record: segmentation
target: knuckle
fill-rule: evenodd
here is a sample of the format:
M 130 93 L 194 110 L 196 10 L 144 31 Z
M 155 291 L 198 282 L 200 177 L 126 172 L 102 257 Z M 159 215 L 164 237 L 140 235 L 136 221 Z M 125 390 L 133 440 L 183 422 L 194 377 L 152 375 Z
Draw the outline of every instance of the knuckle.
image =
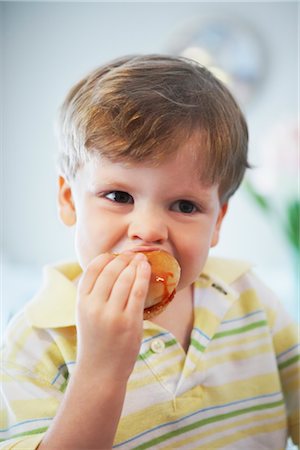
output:
M 135 271 L 132 267 L 128 266 L 127 266 L 125 270 L 124 269 L 120 276 L 122 278 L 122 282 L 124 283 L 131 284 L 133 281 L 135 273 Z
M 146 289 L 140 286 L 138 287 L 136 287 L 133 291 L 133 297 L 138 301 L 144 300 L 146 296 L 147 291 L 146 290 Z
M 104 253 L 91 260 L 89 263 L 87 267 L 86 272 L 91 272 L 89 273 L 98 272 L 99 270 L 99 266 L 107 261 L 107 262 L 114 256 L 108 253 Z

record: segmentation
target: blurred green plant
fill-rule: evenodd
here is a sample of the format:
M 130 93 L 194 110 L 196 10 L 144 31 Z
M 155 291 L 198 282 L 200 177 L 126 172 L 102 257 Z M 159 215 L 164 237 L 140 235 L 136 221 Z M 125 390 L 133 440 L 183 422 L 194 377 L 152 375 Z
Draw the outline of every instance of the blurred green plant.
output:
M 292 252 L 295 259 L 297 272 L 300 268 L 300 203 L 299 190 L 300 170 L 299 137 L 298 124 L 294 121 L 279 123 L 267 133 L 261 146 L 261 163 L 258 168 L 255 168 L 250 171 L 244 182 L 244 186 L 248 194 L 266 217 L 270 218 L 279 228 Z
M 300 264 L 300 202 L 299 198 L 291 199 L 286 200 L 284 205 L 281 206 L 281 211 L 279 211 L 277 205 L 272 202 L 272 199 L 258 192 L 249 179 L 245 179 L 244 185 L 246 190 L 254 202 L 265 215 L 266 217 L 273 218 L 275 222 L 283 234 L 294 255 Z

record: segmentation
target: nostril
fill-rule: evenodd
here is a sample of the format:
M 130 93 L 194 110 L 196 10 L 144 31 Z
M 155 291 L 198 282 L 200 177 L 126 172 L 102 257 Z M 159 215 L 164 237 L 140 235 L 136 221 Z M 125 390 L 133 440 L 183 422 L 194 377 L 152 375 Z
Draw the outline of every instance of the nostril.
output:
M 161 237 L 159 237 L 155 234 L 151 234 L 140 233 L 133 235 L 129 235 L 130 239 L 133 240 L 140 241 L 146 245 L 153 244 L 153 243 L 158 244 L 162 244 L 165 240 L 165 238 Z
M 145 218 L 137 222 L 132 222 L 128 229 L 128 236 L 132 239 L 137 239 L 143 242 L 148 243 L 153 243 L 160 244 L 166 240 L 168 236 L 168 230 L 166 225 L 163 221 L 151 220 Z

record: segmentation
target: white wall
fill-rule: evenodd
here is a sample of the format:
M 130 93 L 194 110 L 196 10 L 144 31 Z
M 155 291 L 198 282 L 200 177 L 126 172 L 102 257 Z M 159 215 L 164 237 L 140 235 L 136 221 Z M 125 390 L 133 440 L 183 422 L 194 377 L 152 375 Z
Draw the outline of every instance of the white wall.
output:
M 0 11 L 2 16 L 3 94 L 3 164 L 2 188 L 3 203 L 1 243 L 5 259 L 13 264 L 40 265 L 54 261 L 73 257 L 72 234 L 59 223 L 56 211 L 56 184 L 54 159 L 56 144 L 53 133 L 53 123 L 57 108 L 71 85 L 97 65 L 121 55 L 131 53 L 167 52 L 173 35 L 190 21 L 206 14 L 233 17 L 250 25 L 260 35 L 268 53 L 268 71 L 265 83 L 247 111 L 251 137 L 250 160 L 257 161 L 257 144 L 271 124 L 297 113 L 297 2 L 247 3 L 204 3 L 200 2 L 186 3 L 78 3 L 2 2 Z M 281 295 L 291 288 L 292 281 L 290 260 L 281 236 L 274 225 L 264 219 L 242 191 L 232 201 L 231 210 L 225 222 L 221 243 L 214 253 L 255 261 L 258 265 L 258 269 Z M 274 273 L 280 273 L 281 281 L 274 282 Z

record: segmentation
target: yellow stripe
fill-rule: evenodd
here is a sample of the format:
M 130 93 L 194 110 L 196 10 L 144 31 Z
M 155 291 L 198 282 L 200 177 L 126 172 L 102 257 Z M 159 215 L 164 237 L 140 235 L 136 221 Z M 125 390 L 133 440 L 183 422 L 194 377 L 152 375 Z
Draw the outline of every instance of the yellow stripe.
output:
M 127 390 L 131 391 L 135 389 L 140 389 L 141 387 L 149 385 L 150 386 L 158 381 L 162 382 L 166 379 L 164 378 L 176 375 L 182 370 L 183 362 L 177 361 L 179 360 L 174 360 L 172 364 L 167 365 L 164 367 L 158 367 L 164 361 L 160 360 L 155 362 L 156 369 L 153 364 L 149 364 L 151 372 L 149 374 L 149 367 L 146 368 L 145 374 L 141 373 L 142 377 L 136 378 L 135 376 L 130 378 L 127 386 Z M 134 370 L 134 376 L 136 373 Z
M 31 335 L 33 333 L 31 328 L 25 328 L 16 341 L 14 343 L 14 337 L 12 340 L 13 343 L 12 350 L 9 355 L 9 360 L 12 361 L 16 360 L 18 354 L 21 350 L 23 353 L 23 351 L 26 346 L 26 342 Z
M 59 332 L 55 332 L 55 334 L 54 338 L 57 345 L 65 350 L 64 357 L 66 359 L 71 358 L 69 359 L 74 358 L 75 360 L 77 344 L 77 339 L 76 328 L 74 327 L 68 327 L 60 329 L 59 328 Z
M 206 367 L 211 368 L 216 365 L 226 363 L 232 364 L 232 361 L 240 361 L 264 354 L 268 353 L 273 354 L 271 344 L 264 344 L 251 349 L 247 349 L 235 351 L 228 351 L 226 354 L 206 359 Z
M 242 380 L 235 380 L 231 382 L 217 386 L 205 386 L 204 391 L 205 393 L 203 409 L 207 406 L 216 406 L 221 403 L 228 403 L 238 401 L 249 396 L 253 396 L 253 386 L 257 386 L 256 395 L 265 394 L 271 394 L 280 390 L 280 383 L 277 377 L 272 374 L 265 374 L 249 378 Z
M 234 303 L 226 315 L 226 320 L 230 320 L 242 317 L 246 315 L 262 309 L 261 304 L 254 290 L 247 289 L 241 293 L 238 301 Z
M 47 388 L 52 387 L 49 382 L 49 381 L 40 377 L 39 378 L 37 373 L 34 378 L 30 378 L 31 375 L 23 372 L 18 372 L 13 369 L 12 369 L 10 374 L 2 374 L 0 380 L 8 384 L 8 387 L 10 383 L 14 386 L 17 381 L 19 385 L 20 384 L 22 383 L 22 389 L 27 384 L 29 385 L 29 389 L 30 389 L 30 385 L 33 385 L 38 387 Z
M 201 396 L 202 390 L 201 386 L 197 386 L 180 397 L 166 402 L 159 402 L 154 405 L 143 408 L 122 418 L 117 432 L 115 444 L 124 441 L 147 430 L 151 429 L 160 425 L 165 422 L 167 417 L 171 420 L 175 420 L 199 410 L 200 401 L 202 400 Z
M 296 390 L 300 388 L 300 377 L 299 373 L 300 371 L 300 367 L 298 366 L 294 367 L 293 365 L 285 370 L 284 376 L 282 380 L 282 384 L 283 384 L 285 390 L 289 391 L 294 389 Z
M 133 391 L 145 387 L 145 385 L 150 386 L 157 383 L 157 377 L 153 374 L 152 373 L 147 376 L 144 377 L 137 380 L 132 380 L 130 379 L 127 385 L 127 392 Z
M 261 333 L 248 335 L 246 337 L 242 337 L 238 335 L 233 335 L 232 338 L 226 338 L 225 342 L 221 339 L 216 340 L 212 340 L 210 344 L 209 345 L 209 354 L 212 352 L 218 351 L 224 349 L 228 349 L 229 346 L 249 344 L 253 342 L 262 340 L 268 338 L 269 338 L 270 334 L 266 331 L 262 331 Z
M 11 407 L 14 412 L 16 421 L 21 421 L 26 420 L 31 417 L 42 419 L 48 417 L 54 416 L 60 403 L 60 400 L 53 397 L 48 397 L 48 398 L 25 400 L 15 400 L 11 402 Z M 45 403 L 48 406 L 45 409 Z
M 206 366 L 206 362 L 205 362 L 204 358 L 199 357 L 199 351 L 197 350 L 193 347 L 191 347 L 189 351 L 189 355 L 188 356 L 191 361 L 197 366 L 197 370 L 204 370 Z
M 216 435 L 225 431 L 234 430 L 238 427 L 249 424 L 255 421 L 259 421 L 267 419 L 271 420 L 275 418 L 280 418 L 282 421 L 282 410 L 271 413 L 257 414 L 254 418 L 252 413 L 250 417 L 245 418 L 241 419 L 235 419 L 231 422 L 224 424 L 218 425 L 214 424 L 210 429 L 196 434 L 185 439 L 175 441 L 171 444 L 161 448 L 161 450 L 170 450 L 191 444 L 206 438 L 210 436 Z M 221 447 L 224 445 L 222 437 L 222 443 Z M 208 444 L 204 444 L 206 449 Z
M 177 363 L 181 363 L 180 366 L 182 369 L 184 363 L 183 352 L 181 348 L 177 345 L 173 347 L 173 351 L 172 349 L 169 353 L 168 350 L 164 350 L 162 354 L 154 355 L 142 363 L 138 368 L 137 372 L 143 372 L 145 369 L 150 370 L 147 364 L 148 362 L 152 369 L 168 361 L 169 360 L 174 359 Z
M 202 307 L 197 307 L 195 313 L 195 326 L 201 329 L 204 333 L 208 335 L 212 335 L 217 327 L 219 326 L 220 320 L 214 313 L 207 309 Z
M 40 374 L 49 380 L 49 384 L 58 373 L 58 368 L 66 362 L 62 358 L 61 352 L 54 341 L 49 346 L 44 352 L 38 362 L 34 368 L 34 372 Z
M 28 436 L 20 438 L 14 439 L 7 444 L 2 447 L 1 446 L 1 450 L 18 450 L 35 449 L 37 448 L 45 433 L 39 433 L 39 434 L 32 436 Z
M 283 383 L 284 389 L 287 392 L 293 392 L 295 396 L 296 395 L 296 391 L 299 390 L 300 387 L 299 374 L 298 372 L 293 379 L 289 380 L 289 382 L 286 382 L 286 381 Z
M 210 388 L 206 386 L 203 390 L 202 386 L 197 386 L 171 401 L 157 403 L 149 407 L 142 408 L 137 411 L 122 418 L 116 439 L 116 443 L 124 441 L 147 430 L 154 428 L 162 423 L 166 421 L 166 416 L 172 421 L 191 414 L 203 408 L 220 405 L 220 401 L 223 403 L 238 401 L 246 397 L 248 392 L 251 396 L 253 395 L 252 388 L 249 388 L 249 380 L 243 381 L 236 381 L 222 386 Z M 257 395 L 272 393 L 279 389 L 278 380 L 270 374 L 251 378 L 251 386 L 258 386 Z
M 294 420 L 295 421 L 290 421 L 289 425 L 290 429 L 290 434 L 293 440 L 293 442 L 297 444 L 299 449 L 300 441 L 300 436 L 299 417 L 299 411 L 298 411 L 292 416 Z
M 245 438 L 245 432 L 246 430 L 246 436 L 249 437 L 255 435 L 268 433 L 282 429 L 283 431 L 286 427 L 286 420 L 282 419 L 274 423 L 261 425 L 248 429 L 239 431 L 229 436 L 225 436 L 219 439 L 210 442 L 205 446 L 209 445 L 212 448 L 220 448 L 223 446 L 227 445 Z
M 289 323 L 288 325 L 276 333 L 274 335 L 273 339 L 276 352 L 277 355 L 282 353 L 286 351 L 288 349 L 293 347 L 298 341 L 297 330 L 297 326 L 293 324 Z

